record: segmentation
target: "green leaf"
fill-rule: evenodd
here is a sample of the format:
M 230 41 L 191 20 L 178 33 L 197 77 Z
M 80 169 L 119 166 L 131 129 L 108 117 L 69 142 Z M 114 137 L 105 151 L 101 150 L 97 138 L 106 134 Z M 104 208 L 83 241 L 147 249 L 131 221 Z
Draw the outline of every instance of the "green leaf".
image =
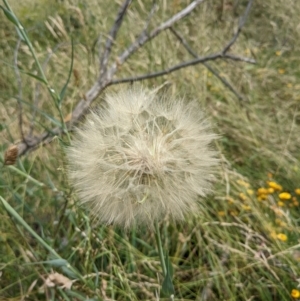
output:
M 167 273 L 162 284 L 162 290 L 163 294 L 169 297 L 170 296 L 175 294 L 175 292 L 174 287 L 172 282 L 173 274 L 173 268 L 171 262 L 170 262 L 168 254 L 167 253 L 165 260 L 166 265 Z
M 49 120 L 55 125 L 61 128 L 62 128 L 62 124 L 56 119 L 43 111 L 42 110 L 38 108 L 34 105 L 23 100 L 19 100 L 20 102 L 33 108 L 38 112 L 44 116 Z
M 0 7 L 3 11 L 8 20 L 12 22 L 12 23 L 18 27 L 19 27 L 20 23 L 19 21 L 14 14 L 2 6 L 0 6 Z
M 9 9 L 2 7 L 4 6 L 0 6 L 0 7 L 3 11 L 8 20 L 12 22 L 16 27 L 17 33 L 20 39 L 26 43 L 28 46 L 28 40 L 24 29 L 22 25 L 18 19 L 10 9 L 10 7 L 7 8 Z
M 42 262 L 45 264 L 49 264 L 50 266 L 57 267 L 67 266 L 68 265 L 68 261 L 64 259 L 60 258 L 62 259 L 55 259 Z
M 47 82 L 42 78 L 29 72 L 23 71 L 25 70 L 20 70 L 21 72 L 30 76 L 45 84 L 47 84 Z
M 46 264 L 47 264 L 54 267 L 60 267 L 67 266 L 68 264 L 67 260 L 60 258 L 61 259 L 56 259 L 44 261 L 28 263 L 24 263 L 27 265 Z
M 61 268 L 64 274 L 68 276 L 70 278 L 77 279 L 78 277 L 70 267 L 69 265 L 65 266 L 62 266 Z
M 169 259 L 169 257 L 167 253 L 166 255 L 165 261 L 166 263 L 167 273 L 169 274 L 172 279 L 173 277 L 173 272 L 174 274 L 173 270 L 173 267 Z

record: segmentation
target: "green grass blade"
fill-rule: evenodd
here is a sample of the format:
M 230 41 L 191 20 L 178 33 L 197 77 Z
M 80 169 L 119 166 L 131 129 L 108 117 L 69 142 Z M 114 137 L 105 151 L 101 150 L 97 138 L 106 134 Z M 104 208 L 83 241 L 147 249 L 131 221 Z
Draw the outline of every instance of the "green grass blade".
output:
M 74 55 L 74 43 L 72 38 L 71 43 L 72 47 L 71 58 L 71 63 L 69 71 L 68 78 L 59 95 L 59 103 L 60 105 L 65 95 L 66 90 L 70 80 L 73 69 Z
M 22 226 L 36 239 L 38 243 L 42 245 L 45 249 L 49 251 L 49 252 L 55 259 L 60 260 L 62 261 L 60 262 L 65 262 L 66 260 L 64 259 L 50 246 L 32 229 L 16 211 L 10 205 L 1 195 L 0 198 L 5 209 L 9 214 L 11 216 Z M 78 278 L 84 281 L 83 277 L 69 264 L 67 266 L 68 270 L 70 270 L 75 277 L 76 274 L 76 278 Z

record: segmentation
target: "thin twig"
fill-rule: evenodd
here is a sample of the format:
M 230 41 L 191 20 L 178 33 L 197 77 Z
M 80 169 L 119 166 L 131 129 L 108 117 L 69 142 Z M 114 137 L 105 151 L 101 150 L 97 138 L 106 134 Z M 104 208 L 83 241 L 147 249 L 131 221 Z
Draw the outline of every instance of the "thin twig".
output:
M 236 41 L 245 23 L 250 12 L 250 10 L 254 0 L 249 0 L 244 14 L 241 18 L 236 32 L 233 37 L 225 47 L 224 46 L 223 53 L 229 52 L 228 51 L 231 47 Z
M 143 31 L 141 32 L 147 32 L 148 29 L 152 18 L 157 9 L 157 5 L 156 1 L 153 1 L 153 4 L 148 17 Z
M 127 9 L 131 2 L 131 0 L 125 0 L 119 10 L 114 23 L 109 33 L 109 35 L 106 41 L 105 49 L 102 56 L 100 63 L 100 78 L 102 78 L 106 72 L 107 68 L 108 61 L 112 48 L 112 46 L 115 40 L 125 15 Z
M 252 64 L 256 64 L 256 60 L 254 59 L 240 56 L 228 53 L 225 54 L 226 58 L 236 61 L 240 61 Z
M 220 52 L 201 57 L 198 57 L 194 59 L 175 65 L 167 69 L 151 73 L 138 76 L 134 77 L 130 77 L 121 79 L 111 80 L 109 84 L 110 85 L 123 83 L 135 81 L 141 81 L 146 79 L 150 79 L 155 77 L 159 77 L 187 67 L 195 65 L 209 61 L 215 60 L 223 58 L 224 59 L 239 60 L 244 61 L 244 58 L 240 57 L 236 57 L 231 55 L 223 54 L 223 51 Z M 251 59 L 247 59 L 249 63 L 255 64 L 256 62 L 255 60 Z
M 213 74 L 232 92 L 233 92 L 240 101 L 244 100 L 243 96 L 240 95 L 235 89 L 225 78 L 221 76 L 217 70 L 216 70 L 206 62 L 201 63 Z M 197 58 L 198 56 L 196 52 L 192 49 L 182 35 L 177 32 L 172 26 L 170 29 L 170 30 L 177 38 L 185 48 L 193 57 Z

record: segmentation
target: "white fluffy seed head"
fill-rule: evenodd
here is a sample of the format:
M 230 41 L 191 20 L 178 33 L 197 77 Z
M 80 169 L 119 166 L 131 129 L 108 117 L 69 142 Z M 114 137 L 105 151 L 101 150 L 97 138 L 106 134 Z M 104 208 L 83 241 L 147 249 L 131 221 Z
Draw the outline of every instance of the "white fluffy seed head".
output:
M 187 213 L 197 213 L 199 209 L 198 202 L 200 196 L 204 196 L 211 190 L 210 179 L 214 168 L 217 164 L 216 152 L 211 149 L 211 143 L 217 136 L 211 132 L 210 124 L 204 118 L 197 101 L 188 102 L 181 99 L 174 99 L 165 95 L 161 96 L 155 91 L 151 91 L 139 86 L 124 90 L 116 94 L 107 95 L 106 100 L 102 107 L 90 114 L 82 128 L 78 129 L 72 144 L 67 151 L 69 162 L 69 176 L 77 191 L 80 199 L 80 203 L 86 205 L 98 222 L 109 224 L 114 224 L 127 228 L 135 224 L 153 224 L 154 220 L 158 220 L 169 214 L 174 220 L 182 220 Z

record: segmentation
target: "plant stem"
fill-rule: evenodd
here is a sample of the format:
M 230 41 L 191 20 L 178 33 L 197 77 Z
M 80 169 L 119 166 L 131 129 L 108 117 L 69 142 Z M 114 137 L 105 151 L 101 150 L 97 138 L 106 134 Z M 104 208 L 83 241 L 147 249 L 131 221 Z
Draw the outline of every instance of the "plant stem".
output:
M 159 253 L 160 260 L 163 272 L 163 276 L 166 277 L 167 273 L 166 263 L 165 262 L 165 258 L 162 246 L 161 238 L 158 223 L 158 221 L 155 221 L 155 236 Z

